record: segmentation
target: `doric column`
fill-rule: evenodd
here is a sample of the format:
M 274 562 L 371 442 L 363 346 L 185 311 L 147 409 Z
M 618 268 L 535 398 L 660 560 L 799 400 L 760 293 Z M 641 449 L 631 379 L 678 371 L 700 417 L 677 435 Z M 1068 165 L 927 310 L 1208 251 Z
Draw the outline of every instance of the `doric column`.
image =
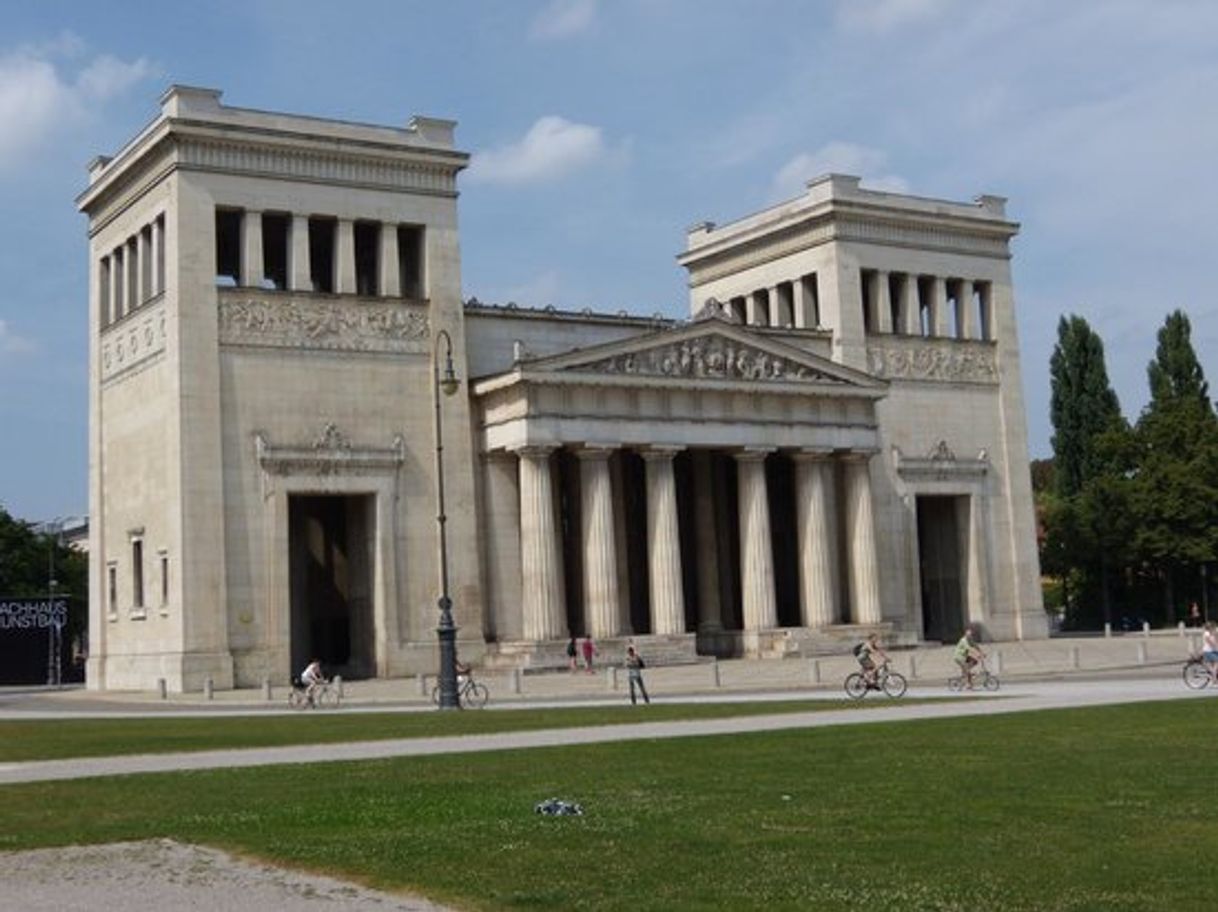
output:
M 151 266 L 150 270 L 151 282 L 150 294 L 154 297 L 164 292 L 164 258 L 165 254 L 164 241 L 164 221 L 159 217 L 153 220 L 151 228 Z
M 782 299 L 779 285 L 773 285 L 768 290 L 770 305 L 770 325 L 777 327 L 790 327 L 792 323 L 790 315 Z
M 835 542 L 837 527 L 832 510 L 833 466 L 829 452 L 806 451 L 795 454 L 798 539 L 802 622 L 806 627 L 821 628 L 836 623 L 839 616 Z
M 914 274 L 906 274 L 903 278 L 899 303 L 899 311 L 900 317 L 898 331 L 907 335 L 921 335 L 920 304 L 918 290 L 918 276 Z
M 673 458 L 677 449 L 642 450 L 646 467 L 647 519 L 652 633 L 661 635 L 685 632 L 683 583 Z
M 525 640 L 537 642 L 562 638 L 566 632 L 566 617 L 561 551 L 555 521 L 555 506 L 549 459 L 554 447 L 530 447 L 519 450 L 522 589 L 523 609 L 523 635 Z
M 246 209 L 243 214 L 241 227 L 242 249 L 240 268 L 240 285 L 244 287 L 260 287 L 262 283 L 264 262 L 263 253 L 262 212 Z
M 581 516 L 584 557 L 584 599 L 588 631 L 597 639 L 617 636 L 621 633 L 612 487 L 608 461 L 613 451 L 606 447 L 590 447 L 579 450 L 582 510 Z
M 777 627 L 776 599 L 771 531 L 765 470 L 765 459 L 770 450 L 751 449 L 735 454 L 738 468 L 739 528 L 743 625 L 746 631 L 757 631 Z
M 950 317 L 947 306 L 946 297 L 946 284 L 944 278 L 940 276 L 934 276 L 931 283 L 931 304 L 930 308 L 932 335 L 936 337 L 945 338 L 951 335 Z
M 792 283 L 792 305 L 794 324 L 795 328 L 814 328 L 815 321 L 811 312 L 811 305 L 806 284 L 803 278 L 796 278 Z
M 849 579 L 851 608 L 854 622 L 860 624 L 879 624 L 882 619 L 878 580 L 878 563 L 869 468 L 870 454 L 862 452 L 848 454 L 845 460 L 846 490 L 846 533 L 849 551 Z
M 711 453 L 705 449 L 691 451 L 694 480 L 694 515 L 696 542 L 697 595 L 695 601 L 697 607 L 698 629 L 699 633 L 716 633 L 722 630 L 722 606 L 719 582 L 719 553 L 715 509 L 715 494 L 711 469 Z
M 957 336 L 962 339 L 971 339 L 976 338 L 975 319 L 975 311 L 973 305 L 973 281 L 966 279 L 961 279 L 958 284 L 957 299 Z
M 380 272 L 378 284 L 381 295 L 387 297 L 401 297 L 400 259 L 398 241 L 398 229 L 396 224 L 382 223 L 380 227 L 380 249 L 379 268 Z
M 354 232 L 353 222 L 349 219 L 338 219 L 334 255 L 334 266 L 335 270 L 334 283 L 335 291 L 340 294 L 354 294 L 356 290 Z
M 138 276 L 137 300 L 141 305 L 152 297 L 151 284 L 151 271 L 152 261 L 150 253 L 150 245 L 151 235 L 142 230 L 137 234 Z
M 290 242 L 289 287 L 294 291 L 313 291 L 311 275 L 309 235 L 309 221 L 307 215 L 293 214 L 291 219 Z
M 889 274 L 887 271 L 876 271 L 874 299 L 876 308 L 876 322 L 873 324 L 876 332 L 888 334 L 893 332 Z
M 745 323 L 750 326 L 757 325 L 765 325 L 761 318 L 760 298 L 760 292 L 750 292 L 745 294 Z

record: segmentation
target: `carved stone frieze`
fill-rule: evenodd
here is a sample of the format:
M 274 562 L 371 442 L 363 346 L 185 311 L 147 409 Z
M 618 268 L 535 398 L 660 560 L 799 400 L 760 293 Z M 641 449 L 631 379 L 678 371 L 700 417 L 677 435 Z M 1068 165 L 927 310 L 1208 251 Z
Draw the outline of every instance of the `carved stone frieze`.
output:
M 166 340 L 165 313 L 162 298 L 143 305 L 103 331 L 100 342 L 101 380 L 106 383 L 127 374 L 163 353 Z
M 614 356 L 572 368 L 579 371 L 646 376 L 741 380 L 806 381 L 839 384 L 844 382 L 794 361 L 722 336 L 710 335 Z
M 867 351 L 869 371 L 877 377 L 892 380 L 916 380 L 945 382 L 997 384 L 1000 380 L 993 343 L 944 339 L 908 339 L 895 337 L 890 340 L 879 341 L 874 338 L 869 339 Z
M 401 435 L 395 435 L 390 447 L 356 446 L 332 423 L 327 423 L 314 441 L 308 444 L 273 445 L 263 433 L 254 433 L 257 463 L 267 475 L 327 475 L 339 473 L 361 473 L 394 471 L 400 467 L 405 458 L 405 445 Z
M 967 483 L 976 483 L 985 477 L 990 469 L 987 449 L 981 449 L 975 458 L 958 458 L 945 439 L 941 439 L 922 457 L 910 457 L 901 452 L 899 448 L 893 447 L 894 462 L 899 475 L 908 482 L 931 481 L 957 481 Z
M 221 345 L 377 352 L 427 352 L 429 332 L 427 313 L 422 305 L 387 301 L 320 299 L 279 292 L 259 295 L 243 290 L 238 294 L 222 293 L 220 300 L 219 331 Z

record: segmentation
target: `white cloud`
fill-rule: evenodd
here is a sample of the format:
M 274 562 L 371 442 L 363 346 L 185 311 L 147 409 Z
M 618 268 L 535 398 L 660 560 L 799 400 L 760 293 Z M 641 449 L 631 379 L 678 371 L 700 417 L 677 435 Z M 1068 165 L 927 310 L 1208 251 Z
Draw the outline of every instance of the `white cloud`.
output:
M 17 334 L 10 329 L 6 321 L 0 319 L 0 355 L 19 355 L 33 353 L 38 348 L 33 342 Z
M 557 40 L 567 38 L 585 31 L 591 26 L 595 18 L 597 9 L 597 0 L 553 0 L 535 16 L 530 28 L 530 37 L 540 40 Z
M 74 35 L 66 34 L 51 42 L 23 47 L 0 55 L 0 125 L 0 174 L 12 168 L 52 138 L 57 131 L 96 116 L 98 104 L 114 99 L 138 82 L 152 74 L 152 68 L 144 58 L 127 63 L 109 55 L 99 55 L 90 60 L 72 77 L 61 71 L 57 59 L 78 57 L 83 51 L 83 44 Z
M 909 192 L 909 184 L 904 178 L 890 173 L 885 173 L 887 156 L 881 151 L 853 143 L 834 141 L 823 146 L 815 152 L 798 154 L 781 167 L 773 179 L 772 194 L 774 199 L 785 199 L 801 194 L 808 180 L 829 173 L 838 173 L 860 176 L 864 185 L 871 189 L 903 193 Z
M 582 168 L 611 157 L 599 127 L 570 122 L 559 116 L 550 115 L 539 118 L 519 141 L 474 154 L 469 171 L 470 181 L 513 185 L 555 180 Z
M 847 28 L 873 32 L 886 32 L 921 21 L 940 17 L 956 0 L 840 0 L 838 11 L 838 22 Z

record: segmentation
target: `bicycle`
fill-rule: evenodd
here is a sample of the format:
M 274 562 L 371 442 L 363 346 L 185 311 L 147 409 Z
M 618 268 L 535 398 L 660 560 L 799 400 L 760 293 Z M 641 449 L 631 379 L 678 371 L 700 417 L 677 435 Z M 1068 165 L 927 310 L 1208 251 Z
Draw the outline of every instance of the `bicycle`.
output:
M 892 698 L 900 698 L 907 690 L 907 681 L 903 675 L 890 669 L 889 665 L 886 661 L 875 669 L 873 683 L 868 683 L 862 671 L 850 673 L 845 680 L 844 687 L 846 694 L 853 699 L 862 699 L 869 690 L 881 690 L 888 696 Z
M 308 694 L 308 687 L 294 679 L 288 695 L 288 703 L 291 708 L 299 710 L 310 708 L 330 709 L 340 707 L 342 700 L 341 695 L 336 687 L 328 681 L 323 682 L 315 687 L 311 700 Z
M 1215 681 L 1215 675 L 1201 655 L 1193 655 L 1185 663 L 1182 669 L 1183 681 L 1188 688 L 1196 690 L 1203 689 Z
M 984 660 L 980 660 L 973 669 L 974 690 L 978 685 L 988 691 L 995 691 L 999 689 L 1000 683 L 999 678 L 990 672 Z M 948 686 L 951 691 L 958 692 L 968 687 L 968 676 L 963 672 L 948 679 Z
M 484 685 L 474 680 L 472 675 L 463 675 L 464 680 L 458 680 L 457 691 L 458 702 L 464 708 L 478 709 L 484 707 L 489 699 L 489 689 Z M 433 702 L 438 708 L 440 704 L 440 686 L 438 682 L 433 688 L 431 694 Z

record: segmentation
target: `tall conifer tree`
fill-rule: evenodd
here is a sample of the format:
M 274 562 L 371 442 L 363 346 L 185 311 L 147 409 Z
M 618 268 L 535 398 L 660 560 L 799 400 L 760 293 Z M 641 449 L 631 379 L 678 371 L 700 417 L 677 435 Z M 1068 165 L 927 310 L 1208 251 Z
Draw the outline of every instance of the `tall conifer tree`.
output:
M 1054 476 L 1056 491 L 1060 496 L 1071 497 L 1081 492 L 1087 480 L 1103 471 L 1102 456 L 1097 447 L 1098 436 L 1123 421 L 1117 397 L 1111 386 L 1105 364 L 1103 342 L 1083 317 L 1073 315 L 1059 320 L 1058 341 L 1051 359 L 1051 420 L 1053 427 Z

